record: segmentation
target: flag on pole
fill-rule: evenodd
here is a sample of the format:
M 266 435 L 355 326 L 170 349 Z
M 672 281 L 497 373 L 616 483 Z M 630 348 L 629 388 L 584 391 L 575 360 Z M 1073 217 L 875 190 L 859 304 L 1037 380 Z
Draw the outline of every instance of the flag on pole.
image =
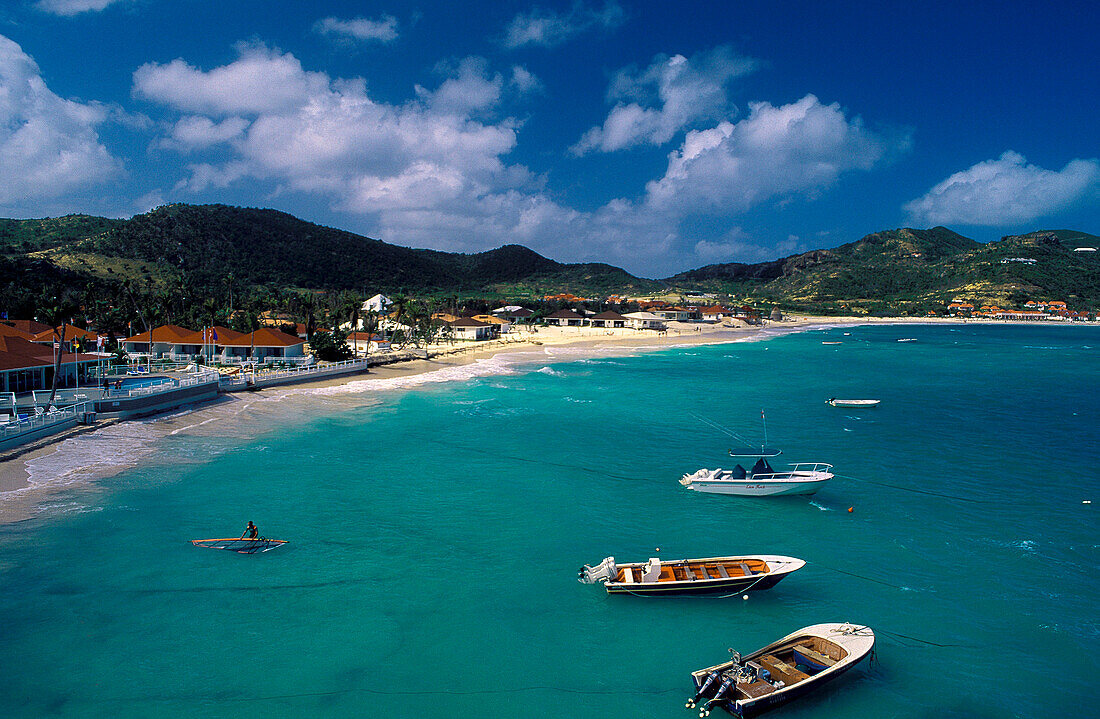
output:
M 102 352 L 104 347 L 104 337 L 101 335 L 97 335 L 96 346 L 97 348 L 97 352 Z
M 211 328 L 212 335 L 212 339 L 215 343 L 216 342 L 218 338 L 216 330 L 216 328 Z

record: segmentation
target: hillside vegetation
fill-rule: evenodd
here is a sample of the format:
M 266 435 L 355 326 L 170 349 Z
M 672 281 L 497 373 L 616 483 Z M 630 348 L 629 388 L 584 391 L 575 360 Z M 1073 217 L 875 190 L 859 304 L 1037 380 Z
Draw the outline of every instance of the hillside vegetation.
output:
M 1077 231 L 1040 231 L 1001 239 L 984 245 L 941 226 L 926 230 L 904 228 L 870 234 L 857 241 L 827 250 L 816 250 L 770 262 L 749 265 L 736 263 L 712 265 L 669 277 L 666 281 L 680 292 L 716 292 L 771 301 L 793 308 L 829 312 L 923 313 L 960 298 L 1011 307 L 1031 299 L 1063 299 L 1073 307 L 1085 308 L 1100 305 L 1100 259 L 1095 252 L 1073 252 L 1079 246 L 1097 247 L 1100 238 Z
M 168 316 L 195 315 L 194 305 L 209 301 L 229 307 L 235 297 L 252 305 L 287 305 L 289 295 L 320 294 L 344 306 L 353 300 L 339 295 L 398 294 L 524 300 L 562 292 L 587 297 L 694 294 L 701 292 L 825 313 L 925 314 L 957 298 L 1014 308 L 1031 299 L 1062 299 L 1078 310 L 1100 306 L 1100 253 L 1072 251 L 1078 246 L 1099 246 L 1100 237 L 1073 230 L 1039 231 L 982 244 L 945 228 L 887 230 L 832 249 L 816 250 L 769 262 L 709 265 L 662 280 L 641 279 L 608 264 L 562 264 L 516 244 L 473 255 L 407 248 L 304 221 L 279 211 L 225 206 L 174 204 L 125 220 L 76 215 L 50 219 L 0 220 L 0 311 L 26 317 L 55 301 L 59 294 L 78 295 L 80 306 L 103 305 L 98 311 L 131 318 L 154 298 Z
M 630 287 L 643 292 L 657 284 L 634 277 L 620 269 L 600 264 L 571 265 L 554 262 L 518 244 L 476 254 L 449 253 L 403 247 L 303 221 L 279 211 L 212 205 L 168 205 L 123 222 L 74 216 L 53 220 L 6 220 L 4 252 L 21 254 L 100 281 L 129 281 L 163 287 L 181 283 L 198 289 L 218 287 L 229 274 L 242 284 L 291 288 L 423 293 L 504 290 L 521 284 L 533 292 L 561 288 L 578 294 Z

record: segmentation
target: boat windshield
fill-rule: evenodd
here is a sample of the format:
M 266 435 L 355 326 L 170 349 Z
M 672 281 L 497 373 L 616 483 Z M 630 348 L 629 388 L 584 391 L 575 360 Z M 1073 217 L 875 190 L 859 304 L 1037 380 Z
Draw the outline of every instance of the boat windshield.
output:
M 752 470 L 752 474 L 770 474 L 775 473 L 773 469 L 767 462 L 765 458 L 761 457 L 757 461 Z

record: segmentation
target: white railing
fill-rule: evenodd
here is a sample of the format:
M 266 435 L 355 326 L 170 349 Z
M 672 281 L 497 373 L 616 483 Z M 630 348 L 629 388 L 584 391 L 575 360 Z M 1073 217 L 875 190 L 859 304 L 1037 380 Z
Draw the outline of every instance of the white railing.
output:
M 828 472 L 832 469 L 832 465 L 827 463 L 807 462 L 802 463 L 789 463 L 790 469 L 770 472 L 755 472 L 751 473 L 751 480 L 762 481 L 792 479 L 816 475 L 820 473 Z
M 0 441 L 4 441 L 48 428 L 52 426 L 81 419 L 82 415 L 90 410 L 87 403 L 81 403 L 67 407 L 46 412 L 39 410 L 34 414 L 21 415 L 5 424 L 0 424 Z
M 367 359 L 352 359 L 306 367 L 300 367 L 275 370 L 270 369 L 256 372 L 242 370 L 239 374 L 229 377 L 221 377 L 220 385 L 223 390 L 234 390 L 244 388 L 252 384 L 260 385 L 291 378 L 304 378 L 314 376 L 322 376 L 367 369 L 369 365 Z

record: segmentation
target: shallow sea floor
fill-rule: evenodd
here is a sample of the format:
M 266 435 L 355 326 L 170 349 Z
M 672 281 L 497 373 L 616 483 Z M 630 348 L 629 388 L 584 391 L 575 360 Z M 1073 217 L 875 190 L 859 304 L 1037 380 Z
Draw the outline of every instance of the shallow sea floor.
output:
M 163 433 L 136 466 L 111 479 L 51 496 L 39 518 L 0 529 L 0 716 L 515 717 L 689 717 L 690 671 L 725 659 L 728 647 L 748 652 L 804 625 L 827 621 L 866 623 L 878 632 L 877 659 L 772 717 L 1055 717 L 1078 712 L 1097 675 L 1099 533 L 1100 333 L 1092 327 L 876 326 L 825 330 L 749 342 L 602 358 L 577 351 L 531 362 L 470 369 L 470 379 L 394 391 L 304 390 L 263 406 L 266 434 L 241 433 L 233 411 L 197 432 Z M 724 599 L 615 597 L 576 582 L 576 569 L 610 555 L 627 562 L 658 555 L 665 558 L 773 552 L 805 558 L 809 564 L 770 591 Z M 785 451 L 777 461 L 831 461 L 839 476 L 813 498 L 744 499 L 692 493 L 676 482 L 685 471 L 731 464 L 729 448 L 762 440 L 761 408 L 767 415 L 768 443 Z M 187 539 L 236 535 L 251 518 L 267 536 L 291 540 L 279 550 L 251 556 L 194 548 Z M 829 396 L 882 399 L 880 408 L 855 412 L 825 405 Z

